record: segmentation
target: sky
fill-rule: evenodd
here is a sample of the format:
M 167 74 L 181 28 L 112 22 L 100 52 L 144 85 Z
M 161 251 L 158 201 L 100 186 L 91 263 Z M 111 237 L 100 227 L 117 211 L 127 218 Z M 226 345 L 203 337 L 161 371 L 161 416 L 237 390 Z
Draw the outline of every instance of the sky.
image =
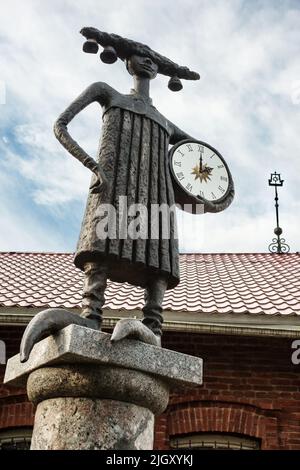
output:
M 112 65 L 103 64 L 97 55 L 82 53 L 83 37 L 78 33 L 83 26 L 91 26 L 145 43 L 167 57 L 200 73 L 201 81 L 185 81 L 183 90 L 175 94 L 167 89 L 167 77 L 160 75 L 151 83 L 151 96 L 154 104 L 166 117 L 195 138 L 209 143 L 223 155 L 232 173 L 236 193 L 234 201 L 228 209 L 218 214 L 192 215 L 178 212 L 180 252 L 267 252 L 275 225 L 274 189 L 268 186 L 268 179 L 273 171 L 280 172 L 285 184 L 279 189 L 280 225 L 292 252 L 300 251 L 299 233 L 300 191 L 300 0 L 294 0 L 126 0 L 9 0 L 1 0 L 0 34 L 0 251 L 43 251 L 62 252 L 75 250 L 85 206 L 90 179 L 90 172 L 69 155 L 54 137 L 53 123 L 62 111 L 91 83 L 102 80 L 122 93 L 128 93 L 133 83 L 121 60 Z M 96 156 L 101 130 L 101 107 L 93 103 L 69 124 L 69 132 L 92 157 Z

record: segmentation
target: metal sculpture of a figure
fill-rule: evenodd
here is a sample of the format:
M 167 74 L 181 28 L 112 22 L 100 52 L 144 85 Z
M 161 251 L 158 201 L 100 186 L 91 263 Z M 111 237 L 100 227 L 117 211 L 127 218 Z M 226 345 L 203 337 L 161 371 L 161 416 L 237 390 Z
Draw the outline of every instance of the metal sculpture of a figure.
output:
M 166 204 L 170 207 L 175 204 L 174 191 L 168 165 L 168 146 L 190 137 L 162 115 L 153 105 L 149 93 L 150 81 L 159 73 L 171 76 L 168 87 L 175 91 L 182 88 L 180 78 L 199 79 L 199 75 L 185 67 L 181 67 L 142 44 L 114 35 L 101 32 L 94 28 L 84 28 L 81 32 L 87 39 L 83 50 L 96 53 L 99 44 L 105 48 L 101 55 L 103 61 L 112 63 L 118 57 L 124 60 L 128 72 L 133 76 L 134 87 L 130 94 L 126 95 L 120 93 L 105 83 L 98 82 L 91 85 L 60 115 L 54 126 L 55 136 L 68 151 L 93 173 L 86 209 L 74 261 L 76 266 L 84 272 L 85 278 L 83 292 L 82 312 L 80 316 L 66 311 L 49 309 L 37 315 L 27 327 L 21 345 L 21 360 L 26 361 L 34 344 L 42 337 L 73 323 L 100 329 L 102 321 L 102 310 L 107 279 L 117 282 L 126 282 L 145 289 L 144 317 L 142 322 L 121 321 L 115 330 L 112 339 L 119 339 L 125 336 L 137 337 L 153 344 L 159 344 L 162 331 L 162 302 L 166 290 L 174 288 L 179 283 L 179 257 L 174 214 L 170 215 L 170 228 L 169 237 L 152 239 L 150 235 L 144 238 L 116 237 L 99 237 L 97 225 L 101 219 L 98 207 L 108 203 L 118 210 L 120 197 L 126 197 L 127 206 L 138 203 L 150 210 L 150 206 Z M 67 125 L 81 111 L 93 102 L 99 103 L 103 110 L 102 136 L 96 161 L 88 155 L 68 133 Z M 147 222 L 149 233 L 151 220 Z M 157 233 L 162 234 L 160 225 Z

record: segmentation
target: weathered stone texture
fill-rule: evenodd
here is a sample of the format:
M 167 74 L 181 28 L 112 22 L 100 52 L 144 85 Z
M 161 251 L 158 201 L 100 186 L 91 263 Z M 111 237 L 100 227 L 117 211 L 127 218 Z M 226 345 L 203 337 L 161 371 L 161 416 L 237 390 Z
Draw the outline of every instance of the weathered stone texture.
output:
M 86 398 L 75 398 L 65 397 L 46 400 L 39 404 L 36 411 L 34 429 L 31 446 L 31 450 L 106 450 L 110 449 L 127 450 L 133 450 L 152 449 L 153 439 L 154 418 L 153 413 L 145 408 L 125 402 L 119 402 L 112 400 L 101 400 Z

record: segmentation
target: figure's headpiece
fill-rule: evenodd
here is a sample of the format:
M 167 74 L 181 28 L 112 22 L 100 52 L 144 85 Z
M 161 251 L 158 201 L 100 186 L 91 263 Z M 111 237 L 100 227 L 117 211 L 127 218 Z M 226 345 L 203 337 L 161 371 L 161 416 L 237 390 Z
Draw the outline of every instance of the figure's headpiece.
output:
M 180 79 L 195 80 L 199 80 L 200 76 L 198 73 L 190 70 L 186 67 L 180 66 L 169 59 L 152 50 L 150 47 L 141 43 L 128 39 L 122 37 L 115 34 L 111 34 L 104 32 L 92 27 L 85 27 L 79 32 L 86 38 L 86 42 L 83 45 L 84 52 L 92 53 L 96 54 L 100 45 L 104 48 L 100 55 L 102 61 L 110 64 L 115 62 L 119 58 L 124 61 L 129 59 L 133 55 L 140 55 L 149 57 L 155 62 L 158 67 L 158 73 L 171 77 L 168 84 L 169 89 L 173 91 L 178 91 L 183 88 Z

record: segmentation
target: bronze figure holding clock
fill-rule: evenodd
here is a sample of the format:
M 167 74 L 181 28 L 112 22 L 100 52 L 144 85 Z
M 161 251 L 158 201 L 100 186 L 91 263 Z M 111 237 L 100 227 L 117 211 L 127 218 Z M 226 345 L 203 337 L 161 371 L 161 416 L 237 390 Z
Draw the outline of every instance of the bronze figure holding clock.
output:
M 77 159 L 93 173 L 86 209 L 74 261 L 76 266 L 84 272 L 83 307 L 80 316 L 64 310 L 52 309 L 39 313 L 27 327 L 21 345 L 21 360 L 26 361 L 34 343 L 47 333 L 52 333 L 70 324 L 78 324 L 97 329 L 101 328 L 105 289 L 108 279 L 117 282 L 127 282 L 145 289 L 144 320 L 140 322 L 130 323 L 130 328 L 117 328 L 112 338 L 117 339 L 126 336 L 134 336 L 154 344 L 159 344 L 162 331 L 162 304 L 165 291 L 174 288 L 179 282 L 179 265 L 178 242 L 175 236 L 175 217 L 170 217 L 170 232 L 168 238 L 164 238 L 159 227 L 159 239 L 133 239 L 129 237 L 98 238 L 97 227 L 99 220 L 98 209 L 101 204 L 109 204 L 118 209 L 119 196 L 126 197 L 128 204 L 141 204 L 150 210 L 152 205 L 166 204 L 170 207 L 176 203 L 204 203 L 206 211 L 221 210 L 231 202 L 233 194 L 233 186 L 230 173 L 223 159 L 216 150 L 211 158 L 207 152 L 212 151 L 211 147 L 192 138 L 166 118 L 153 105 L 149 93 L 150 80 L 154 79 L 158 72 L 171 77 L 168 85 L 171 90 L 178 91 L 182 88 L 181 79 L 196 80 L 200 78 L 198 74 L 178 65 L 144 45 L 115 35 L 102 32 L 94 28 L 84 28 L 81 32 L 87 40 L 83 47 L 85 52 L 96 53 L 100 44 L 104 49 L 100 56 L 105 63 L 113 63 L 119 58 L 125 62 L 127 70 L 134 78 L 134 87 L 130 94 L 122 94 L 105 83 L 97 82 L 88 87 L 60 116 L 54 126 L 55 135 L 68 152 Z M 87 106 L 97 101 L 103 109 L 102 137 L 96 162 L 70 136 L 67 126 L 72 119 Z M 174 145 L 170 157 L 168 153 L 169 144 Z

